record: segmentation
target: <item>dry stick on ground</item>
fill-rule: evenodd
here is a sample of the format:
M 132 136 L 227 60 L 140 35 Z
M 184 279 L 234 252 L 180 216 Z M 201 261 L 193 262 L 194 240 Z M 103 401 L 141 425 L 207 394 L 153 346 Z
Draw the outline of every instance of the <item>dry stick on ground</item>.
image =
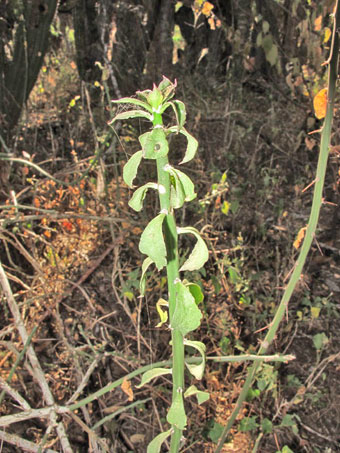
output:
M 24 345 L 27 341 L 29 336 L 23 321 L 17 304 L 14 298 L 9 282 L 0 260 L 0 283 L 3 289 L 10 310 L 13 316 L 15 325 L 18 330 Z M 35 378 L 41 389 L 45 401 L 48 406 L 54 407 L 55 403 L 52 393 L 49 387 L 39 361 L 31 344 L 27 350 L 27 355 L 32 366 Z M 62 422 L 58 422 L 56 413 L 51 407 L 50 419 L 50 423 L 56 426 L 56 430 L 64 453 L 72 453 L 72 449 L 66 434 L 65 428 Z
M 38 453 L 40 447 L 29 441 L 23 439 L 16 435 L 8 433 L 4 431 L 0 430 L 0 439 L 3 441 L 7 442 L 20 448 L 20 451 L 30 452 L 34 453 Z M 55 450 L 49 449 L 44 447 L 43 452 L 46 453 L 59 453 Z

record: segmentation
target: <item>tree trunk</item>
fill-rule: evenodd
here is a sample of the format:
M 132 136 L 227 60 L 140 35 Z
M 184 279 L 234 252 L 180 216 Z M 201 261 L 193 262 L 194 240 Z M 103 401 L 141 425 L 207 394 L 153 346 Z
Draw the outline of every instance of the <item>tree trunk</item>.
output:
M 155 27 L 147 58 L 146 77 L 147 82 L 159 82 L 163 75 L 171 79 L 173 74 L 172 74 L 173 43 L 172 38 L 174 27 L 175 2 L 172 0 L 158 0 L 158 13 L 155 19 Z
M 19 119 L 24 104 L 27 100 L 37 78 L 47 50 L 50 26 L 55 14 L 58 0 L 22 0 L 14 5 L 11 1 L 6 7 L 6 26 L 0 28 L 0 133 L 8 139 Z M 11 40 L 13 44 L 13 51 L 10 45 Z

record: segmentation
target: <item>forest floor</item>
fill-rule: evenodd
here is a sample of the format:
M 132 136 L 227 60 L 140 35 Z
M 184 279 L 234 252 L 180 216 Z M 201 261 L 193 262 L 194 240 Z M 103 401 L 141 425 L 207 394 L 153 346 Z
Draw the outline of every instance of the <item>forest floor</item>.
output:
M 97 127 L 98 118 L 108 112 L 93 109 L 86 93 L 77 83 L 70 67 L 65 66 L 61 81 L 51 70 L 42 76 L 31 97 L 26 117 L 17 134 L 15 155 L 35 163 L 53 178 L 26 164 L 13 163 L 9 180 L 4 182 L 1 192 L 1 257 L 28 332 L 37 327 L 32 343 L 57 404 L 67 404 L 78 388 L 80 392 L 72 401 L 81 399 L 142 366 L 171 358 L 168 328 L 157 328 L 158 318 L 155 303 L 166 292 L 165 279 L 152 271 L 148 273 L 148 288 L 144 300 L 138 299 L 140 270 L 142 259 L 137 247 L 142 228 L 157 210 L 156 199 L 148 198 L 148 208 L 140 214 L 133 213 L 127 205 L 131 193 L 122 180 L 122 166 L 138 146 L 138 137 L 145 127 L 140 121 L 122 125 L 115 131 L 106 126 Z M 177 97 L 185 102 L 189 116 L 187 128 L 199 141 L 198 157 L 185 169 L 197 186 L 198 197 L 178 217 L 178 223 L 192 225 L 201 231 L 209 246 L 210 258 L 205 270 L 190 274 L 190 280 L 200 282 L 205 294 L 202 326 L 193 336 L 207 344 L 207 355 L 230 355 L 255 352 L 272 317 L 298 253 L 293 245 L 298 233 L 308 222 L 318 155 L 319 134 L 308 134 L 320 126 L 314 119 L 310 100 L 298 94 L 294 97 L 287 88 L 254 76 L 241 80 L 229 80 L 211 88 L 200 80 L 179 78 Z M 317 234 L 303 274 L 271 351 L 295 355 L 295 360 L 283 364 L 264 363 L 257 376 L 253 389 L 223 452 L 252 452 L 255 444 L 258 452 L 330 453 L 340 451 L 340 372 L 340 261 L 339 156 L 335 147 L 330 156 L 323 206 Z M 78 419 L 63 417 L 74 452 L 89 452 L 95 442 L 80 422 L 80 417 L 89 428 L 106 416 L 119 412 L 95 431 L 112 452 L 146 452 L 146 446 L 155 435 L 166 428 L 166 412 L 170 405 L 170 382 L 164 377 L 140 389 L 135 388 L 140 381 L 138 377 L 123 383 L 77 412 Z M 232 410 L 246 376 L 248 363 L 217 364 L 208 361 L 203 380 L 195 385 L 210 392 L 210 400 L 200 406 L 190 402 L 184 452 L 211 452 Z M 0 308 L 0 360 L 2 381 L 7 378 L 23 345 L 4 299 Z M 41 407 L 42 395 L 23 360 L 16 367 L 10 384 L 33 407 Z M 5 430 L 36 443 L 44 437 L 47 425 L 43 419 L 36 418 L 13 424 Z M 1 415 L 15 414 L 19 409 L 13 399 L 5 395 L 0 406 Z M 46 435 L 44 447 L 61 451 L 54 430 Z M 175 159 L 181 155 L 182 143 L 172 143 Z M 5 442 L 1 451 L 18 452 L 17 448 Z M 152 176 L 153 168 L 145 167 L 144 176 Z M 335 132 L 332 141 L 335 146 L 340 135 Z

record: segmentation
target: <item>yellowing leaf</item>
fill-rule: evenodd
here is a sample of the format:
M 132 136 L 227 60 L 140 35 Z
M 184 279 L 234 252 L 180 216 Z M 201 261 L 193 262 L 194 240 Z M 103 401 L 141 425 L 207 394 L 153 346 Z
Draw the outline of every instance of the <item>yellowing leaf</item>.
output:
M 302 241 L 303 240 L 305 235 L 306 227 L 304 227 L 299 230 L 299 231 L 295 241 L 294 241 L 293 245 L 295 249 L 299 249 L 300 246 Z
M 128 399 L 129 401 L 133 401 L 133 398 L 134 396 L 130 381 L 126 379 L 124 379 L 121 385 L 121 388 L 124 393 L 128 396 Z
M 327 88 L 323 88 L 325 89 L 320 90 L 314 98 L 313 103 L 315 114 L 315 115 L 318 119 L 322 119 L 326 116 L 327 106 L 327 95 L 328 91 Z
M 320 15 L 315 19 L 314 24 L 314 30 L 316 31 L 320 31 L 322 26 L 322 15 Z
M 226 215 L 228 214 L 230 207 L 230 203 L 228 201 L 224 201 L 222 206 L 221 208 L 221 212 Z
M 323 42 L 324 44 L 328 42 L 330 38 L 332 33 L 330 28 L 329 27 L 325 27 L 324 32 L 324 37 Z
M 203 6 L 202 8 L 202 12 L 205 16 L 209 16 L 210 15 L 212 10 L 214 7 L 215 6 L 210 3 L 211 2 L 206 1 Z
M 160 319 L 160 322 L 155 326 L 157 327 L 161 327 L 168 319 L 168 313 L 160 308 L 164 306 L 168 307 L 168 302 L 162 298 L 160 298 L 157 303 L 156 305 L 157 311 L 159 315 Z
M 311 315 L 313 319 L 317 319 L 319 316 L 321 309 L 321 307 L 312 306 L 310 310 L 311 310 Z

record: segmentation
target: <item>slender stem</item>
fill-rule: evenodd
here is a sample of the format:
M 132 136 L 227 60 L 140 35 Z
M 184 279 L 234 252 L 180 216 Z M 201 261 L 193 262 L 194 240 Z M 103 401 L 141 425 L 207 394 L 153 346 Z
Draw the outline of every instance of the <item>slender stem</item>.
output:
M 340 22 L 340 15 L 339 0 L 337 0 L 335 14 L 331 55 L 329 62 L 328 99 L 327 112 L 322 130 L 320 148 L 314 191 L 312 207 L 304 241 L 298 258 L 295 265 L 294 269 L 266 336 L 262 343 L 258 353 L 260 355 L 265 354 L 274 338 L 278 329 L 280 323 L 287 309 L 289 301 L 299 279 L 314 237 L 322 203 L 322 196 L 328 157 L 334 106 L 335 89 L 338 69 L 339 41 L 338 27 Z M 232 414 L 219 440 L 215 453 L 219 453 L 241 408 L 261 362 L 254 362 L 250 369 L 242 390 L 239 396 Z
M 165 189 L 164 193 L 159 193 L 160 205 L 161 211 L 167 214 L 163 223 L 167 257 L 167 270 L 169 314 L 170 326 L 176 306 L 176 282 L 179 277 L 178 240 L 175 217 L 173 210 L 170 205 L 170 175 L 166 168 L 169 164 L 168 157 L 167 156 L 156 159 L 157 165 L 158 184 L 161 184 Z M 173 388 L 172 392 L 173 400 L 178 392 L 183 392 L 184 388 L 184 351 L 183 334 L 176 329 L 172 329 L 172 343 L 173 365 L 172 370 Z M 182 434 L 182 430 L 173 425 L 174 430 L 171 438 L 170 453 L 178 453 Z M 160 114 L 155 114 L 153 124 L 155 126 L 162 125 L 162 118 Z

